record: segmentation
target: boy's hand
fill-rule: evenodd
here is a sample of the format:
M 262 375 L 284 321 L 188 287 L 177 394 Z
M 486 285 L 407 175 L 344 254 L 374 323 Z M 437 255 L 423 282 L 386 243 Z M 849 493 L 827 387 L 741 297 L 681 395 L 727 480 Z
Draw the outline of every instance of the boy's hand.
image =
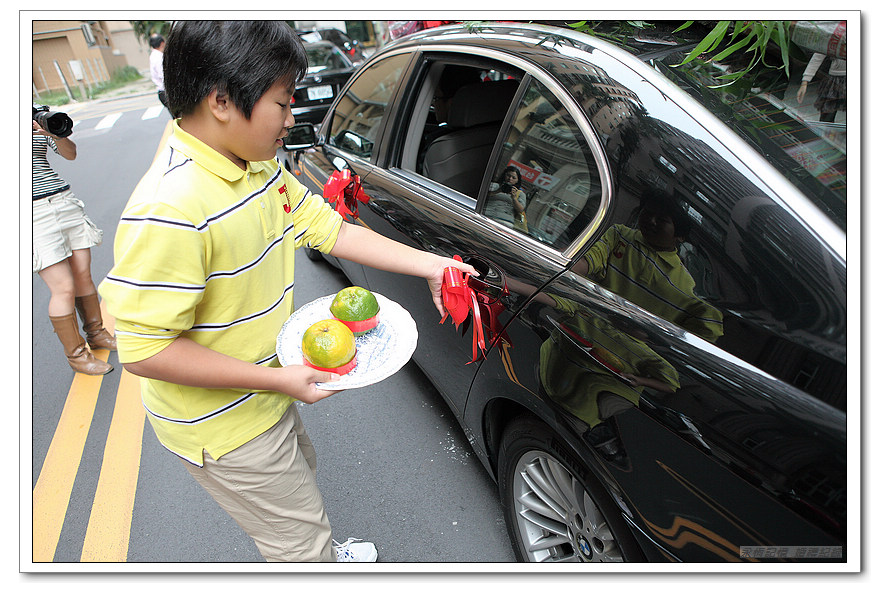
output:
M 326 390 L 317 388 L 316 383 L 331 382 L 339 380 L 339 375 L 314 369 L 304 365 L 291 365 L 277 370 L 284 375 L 278 380 L 279 385 L 277 390 L 307 404 L 313 404 L 342 390 Z
M 479 276 L 478 272 L 473 266 L 464 263 L 455 259 L 438 256 L 435 264 L 430 273 L 426 277 L 435 305 L 442 318 L 447 313 L 443 303 L 442 292 L 443 275 L 444 271 L 447 267 L 453 267 L 458 269 L 473 276 Z

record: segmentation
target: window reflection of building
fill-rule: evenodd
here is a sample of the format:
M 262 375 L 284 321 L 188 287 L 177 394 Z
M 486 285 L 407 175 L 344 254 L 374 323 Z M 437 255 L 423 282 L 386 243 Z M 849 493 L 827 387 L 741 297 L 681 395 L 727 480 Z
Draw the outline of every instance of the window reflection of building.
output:
M 523 180 L 522 188 L 527 196 L 526 216 L 530 234 L 542 241 L 563 246 L 579 233 L 597 210 L 601 187 L 596 164 L 583 136 L 571 116 L 545 88 L 534 82 L 524 96 L 515 118 L 513 128 L 505 143 L 505 149 L 498 167 L 513 165 L 520 170 Z
M 330 141 L 333 145 L 343 132 L 351 132 L 374 143 L 376 131 L 384 115 L 386 107 L 398 82 L 406 62 L 402 56 L 388 58 L 381 66 L 368 69 L 361 74 L 339 101 L 334 113 L 330 136 Z

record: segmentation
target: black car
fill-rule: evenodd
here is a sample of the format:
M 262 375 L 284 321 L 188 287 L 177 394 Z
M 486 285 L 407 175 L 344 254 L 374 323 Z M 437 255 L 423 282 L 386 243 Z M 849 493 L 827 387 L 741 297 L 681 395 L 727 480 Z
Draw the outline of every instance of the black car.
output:
M 469 285 L 479 305 L 461 327 L 439 323 L 422 281 L 331 259 L 355 283 L 397 301 L 415 317 L 420 333 L 414 360 L 446 400 L 486 469 L 497 482 L 515 552 L 524 561 L 846 562 L 848 537 L 857 537 L 847 520 L 846 129 L 808 120 L 785 102 L 784 88 L 711 89 L 714 77 L 727 71 L 710 63 L 677 68 L 689 47 L 644 44 L 627 49 L 558 27 L 506 23 L 425 30 L 390 44 L 368 60 L 340 94 L 320 129 L 296 129 L 308 138 L 278 154 L 314 193 L 342 166 L 357 174 L 370 201 L 356 204 L 356 222 L 406 244 L 448 256 L 459 255 L 482 271 Z M 485 337 L 486 349 L 473 348 L 478 323 Z
M 328 41 L 303 44 L 309 61 L 306 75 L 296 86 L 295 91 L 291 98 L 291 110 L 297 122 L 316 124 L 320 123 L 336 96 L 354 72 L 357 67 L 338 47 Z
M 327 41 L 339 47 L 353 63 L 358 64 L 364 60 L 364 55 L 359 42 L 340 30 L 333 28 L 327 28 L 308 31 L 298 31 L 301 40 L 305 43 L 312 43 L 320 41 Z

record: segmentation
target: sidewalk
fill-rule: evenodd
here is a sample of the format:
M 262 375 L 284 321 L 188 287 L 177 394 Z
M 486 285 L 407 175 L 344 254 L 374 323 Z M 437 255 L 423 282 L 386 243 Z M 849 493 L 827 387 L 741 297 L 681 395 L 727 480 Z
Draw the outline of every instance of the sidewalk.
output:
M 148 75 L 142 78 L 128 83 L 121 87 L 103 92 L 97 97 L 92 99 L 70 102 L 60 106 L 49 106 L 54 111 L 62 111 L 69 114 L 73 114 L 93 104 L 105 102 L 127 97 L 154 94 L 156 93 L 156 88 Z

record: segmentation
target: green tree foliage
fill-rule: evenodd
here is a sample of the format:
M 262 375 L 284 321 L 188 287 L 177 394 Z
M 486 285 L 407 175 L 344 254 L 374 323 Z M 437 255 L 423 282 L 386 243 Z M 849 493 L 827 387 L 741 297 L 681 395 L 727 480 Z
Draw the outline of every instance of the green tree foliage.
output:
M 684 59 L 682 65 L 707 54 L 709 60 L 720 62 L 738 53 L 747 60 L 747 66 L 720 76 L 730 84 L 737 81 L 757 67 L 782 69 L 789 76 L 790 29 L 788 21 L 719 21 L 716 25 Z M 767 59 L 768 48 L 774 45 L 778 48 L 781 65 L 770 64 Z M 694 21 L 688 21 L 676 30 L 681 30 L 692 25 Z
M 698 28 L 703 37 L 680 63 L 684 64 L 695 60 L 734 64 L 730 71 L 720 76 L 725 85 L 734 83 L 756 70 L 779 69 L 789 76 L 791 37 L 790 21 L 685 21 L 672 31 L 672 35 L 691 28 Z M 655 28 L 657 24 L 645 21 L 582 21 L 569 23 L 569 27 L 622 45 L 642 30 Z

